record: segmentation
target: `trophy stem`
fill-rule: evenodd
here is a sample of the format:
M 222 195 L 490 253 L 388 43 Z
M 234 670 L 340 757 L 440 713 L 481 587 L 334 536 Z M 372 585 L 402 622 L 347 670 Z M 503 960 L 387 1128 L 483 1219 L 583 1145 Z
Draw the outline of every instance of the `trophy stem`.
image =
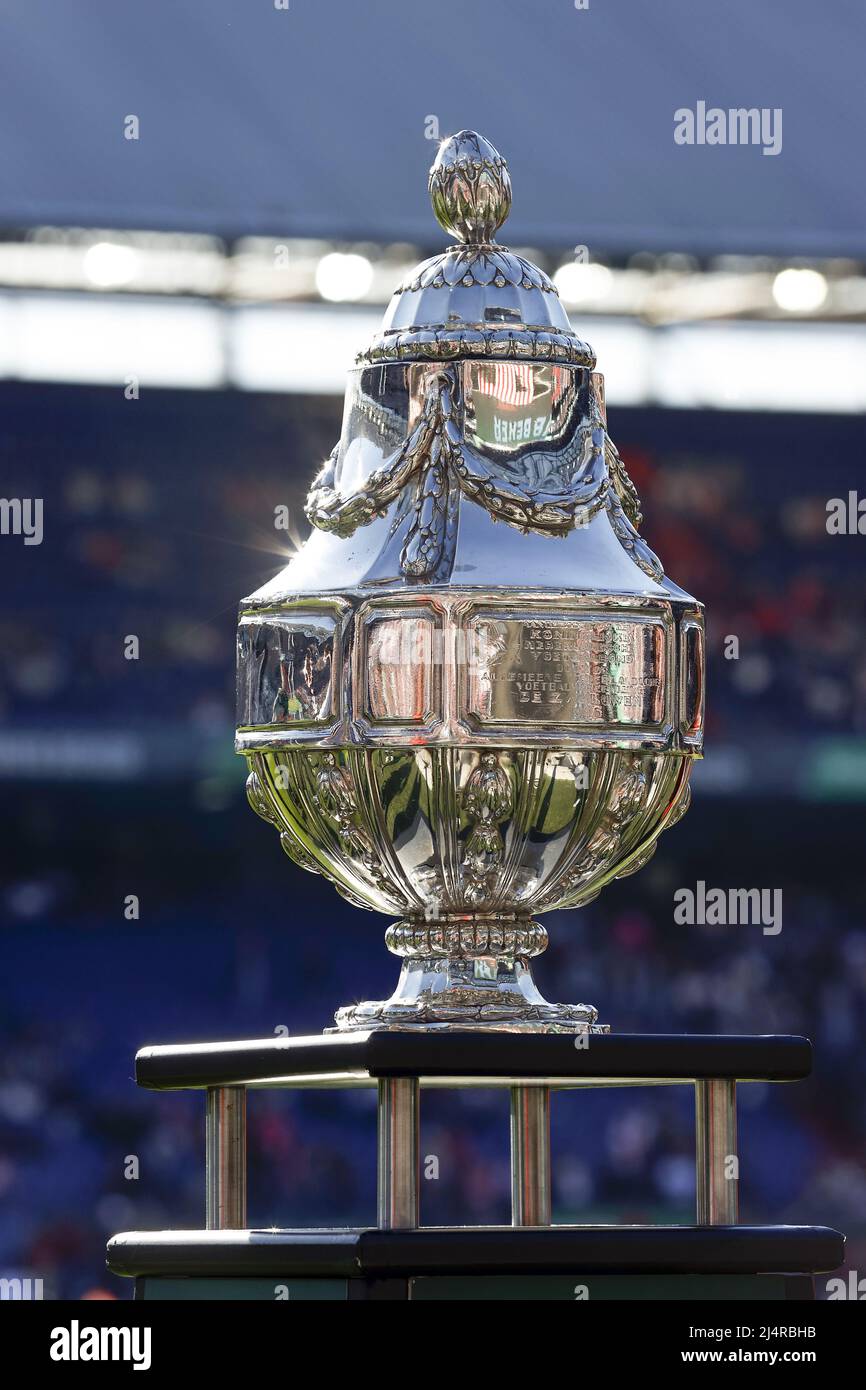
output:
M 441 918 L 433 922 L 409 919 L 392 924 L 386 933 L 387 949 L 404 959 L 396 991 L 388 1000 L 364 1002 L 343 1007 L 335 1015 L 336 1028 L 330 1031 L 380 1030 L 489 1030 L 531 1032 L 608 1032 L 608 1026 L 597 1024 L 598 1010 L 590 1004 L 550 1004 L 536 988 L 529 960 L 546 949 L 549 934 L 541 924 L 527 917 L 468 915 Z

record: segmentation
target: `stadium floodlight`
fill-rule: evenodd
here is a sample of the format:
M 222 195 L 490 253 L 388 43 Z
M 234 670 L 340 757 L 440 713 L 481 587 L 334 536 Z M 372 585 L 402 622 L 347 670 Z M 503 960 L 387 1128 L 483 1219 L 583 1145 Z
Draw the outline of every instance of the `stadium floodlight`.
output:
M 332 302 L 356 301 L 364 298 L 370 287 L 373 277 L 373 267 L 366 257 L 356 253 L 330 252 L 321 258 L 316 269 L 315 281 L 317 290 L 322 298 Z
M 804 267 L 788 267 L 775 276 L 772 286 L 772 296 L 777 306 L 784 311 L 792 313 L 811 313 L 821 308 L 828 296 L 828 284 L 824 275 L 815 269 Z
M 561 266 L 553 276 L 553 281 L 562 300 L 571 306 L 579 306 L 589 304 L 596 305 L 605 299 L 609 294 L 613 284 L 613 274 L 607 266 L 597 263 L 574 260 Z
M 95 288 L 104 289 L 116 289 L 122 287 L 135 279 L 139 264 L 139 256 L 135 249 L 126 245 L 105 241 L 93 243 L 84 256 L 83 268 L 86 281 Z

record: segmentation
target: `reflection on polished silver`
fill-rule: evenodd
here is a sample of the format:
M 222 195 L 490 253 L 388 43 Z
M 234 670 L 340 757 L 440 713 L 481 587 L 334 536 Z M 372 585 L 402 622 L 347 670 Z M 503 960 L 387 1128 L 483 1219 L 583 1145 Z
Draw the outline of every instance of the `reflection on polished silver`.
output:
M 393 402 L 385 425 L 367 403 L 384 371 L 364 370 L 352 387 L 359 398 L 350 411 L 343 437 L 315 482 L 307 500 L 307 518 L 321 530 L 345 537 L 386 512 L 391 503 L 403 498 L 396 517 L 407 520 L 400 557 L 401 573 L 421 580 L 453 573 L 453 549 L 446 555 L 446 543 L 456 537 L 456 503 L 459 492 L 487 509 L 492 519 L 544 534 L 564 535 L 577 526 L 586 527 L 599 510 L 606 507 L 614 534 L 640 567 L 655 580 L 664 577 L 661 563 L 636 532 L 641 518 L 639 495 L 605 429 L 598 376 L 557 365 L 468 362 L 435 368 L 387 368 Z M 382 444 L 391 443 L 396 419 L 405 418 L 408 434 L 396 449 L 383 453 Z M 358 455 L 376 465 L 358 478 Z M 403 495 L 411 482 L 416 488 L 408 510 Z M 368 438 L 371 422 L 380 439 Z
M 551 1224 L 550 1117 L 550 1091 L 547 1086 L 525 1085 L 511 1088 L 511 1160 L 512 1226 L 542 1226 Z
M 736 1102 L 736 1082 L 731 1079 L 698 1080 L 695 1084 L 696 1114 L 696 1203 L 698 1223 L 704 1225 L 732 1225 L 738 1223 L 738 1168 Z
M 488 1028 L 571 1032 L 602 1027 L 591 1004 L 549 1004 L 535 989 L 529 962 L 548 942 L 535 914 L 589 903 L 607 882 L 640 869 L 689 805 L 688 775 L 703 742 L 704 660 L 702 606 L 670 580 L 641 536 L 640 498 L 607 431 L 603 384 L 591 349 L 576 336 L 551 282 L 540 271 L 492 240 L 510 207 L 511 187 L 505 162 L 484 138 L 465 131 L 442 144 L 429 180 L 436 216 L 459 242 L 417 269 L 389 304 L 380 336 L 349 375 L 341 439 L 314 483 L 306 506 L 314 532 L 287 569 L 242 603 L 238 639 L 238 751 L 248 756 L 250 804 L 275 828 L 294 863 L 328 878 L 350 903 L 397 916 L 385 939 L 404 967 L 391 999 L 350 1005 L 337 1012 L 338 1028 Z
M 244 1229 L 246 1225 L 247 1180 L 246 1175 L 246 1091 L 242 1086 L 208 1088 L 206 1105 L 206 1229 Z
M 377 1193 L 378 1227 L 385 1230 L 415 1228 L 420 1224 L 419 1189 L 420 1159 L 420 1082 L 414 1077 L 381 1079 L 378 1084 L 377 1167 Z

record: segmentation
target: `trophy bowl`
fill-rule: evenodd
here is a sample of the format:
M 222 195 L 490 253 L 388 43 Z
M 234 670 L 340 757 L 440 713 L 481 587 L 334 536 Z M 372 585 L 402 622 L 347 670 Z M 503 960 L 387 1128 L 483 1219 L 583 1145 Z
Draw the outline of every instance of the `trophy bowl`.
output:
M 285 571 L 241 604 L 238 634 L 238 750 L 249 760 L 249 802 L 279 832 L 285 852 L 299 867 L 324 875 L 352 904 L 399 917 L 386 932 L 387 947 L 404 961 L 393 997 L 346 1006 L 336 1013 L 336 1029 L 405 1028 L 579 1031 L 604 1029 L 593 1005 L 548 1003 L 534 986 L 529 962 L 548 944 L 537 915 L 590 902 L 611 879 L 633 873 L 650 859 L 658 836 L 688 809 L 690 767 L 703 748 L 703 608 L 670 580 L 642 537 L 638 495 L 607 432 L 603 384 L 591 349 L 575 335 L 552 283 L 541 270 L 492 240 L 510 205 L 511 184 L 503 158 L 481 136 L 465 131 L 443 142 L 429 178 L 434 212 L 459 243 L 419 266 L 388 306 L 381 333 L 350 372 L 340 441 L 314 483 L 306 507 L 313 534 Z

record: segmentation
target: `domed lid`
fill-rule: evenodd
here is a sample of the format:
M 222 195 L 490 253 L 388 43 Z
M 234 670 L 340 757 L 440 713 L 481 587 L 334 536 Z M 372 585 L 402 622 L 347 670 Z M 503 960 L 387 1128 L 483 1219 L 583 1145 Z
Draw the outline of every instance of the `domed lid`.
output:
M 552 280 L 537 266 L 496 243 L 493 236 L 510 212 L 511 184 L 506 162 L 485 138 L 466 129 L 442 141 L 428 177 L 432 208 L 441 226 L 457 238 L 457 244 L 420 264 L 393 296 L 384 316 L 381 334 L 357 360 L 361 363 L 395 360 L 453 359 L 459 357 L 564 361 L 591 368 L 596 364 L 593 350 L 575 335 Z

